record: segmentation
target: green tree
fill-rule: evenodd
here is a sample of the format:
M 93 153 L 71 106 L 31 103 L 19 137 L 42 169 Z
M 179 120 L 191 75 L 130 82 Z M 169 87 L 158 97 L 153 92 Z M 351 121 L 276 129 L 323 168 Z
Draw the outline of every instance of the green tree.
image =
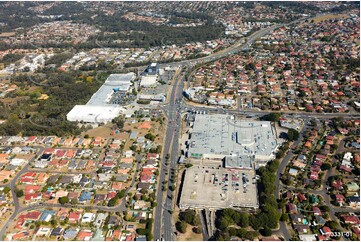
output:
M 202 233 L 202 229 L 199 227 L 194 227 L 193 226 L 192 231 L 197 234 L 201 234 Z
M 111 199 L 108 201 L 108 207 L 114 207 L 115 206 L 117 202 L 117 198 L 115 197 Z
M 246 231 L 243 237 L 244 237 L 244 239 L 252 241 L 257 237 L 259 236 L 259 233 L 256 231 Z
M 294 141 L 298 139 L 299 137 L 299 132 L 297 130 L 293 129 L 289 129 L 287 134 L 288 136 L 288 140 L 290 141 Z
M 3 190 L 5 194 L 7 194 L 12 190 L 8 187 L 4 187 L 4 190 Z
M 125 188 L 124 190 L 123 188 L 121 191 L 117 193 L 117 198 L 121 199 L 125 196 L 126 192 Z
M 261 120 L 265 121 L 278 122 L 281 116 L 281 114 L 279 113 L 271 113 L 269 114 L 268 114 L 260 118 Z
M 288 215 L 284 213 L 283 213 L 280 218 L 280 221 L 288 221 Z
M 16 190 L 15 192 L 17 197 L 22 197 L 24 195 L 24 191 L 22 190 Z
M 260 233 L 264 236 L 271 236 L 272 234 L 272 230 L 266 226 L 264 228 L 260 230 Z
M 321 169 L 324 170 L 328 170 L 332 168 L 332 165 L 329 163 L 324 163 L 321 165 Z
M 63 205 L 64 204 L 65 204 L 69 202 L 69 198 L 66 196 L 62 197 L 59 198 L 59 203 Z
M 325 225 L 329 227 L 330 227 L 331 230 L 335 230 L 338 229 L 339 225 L 336 221 L 327 221 Z
M 182 233 L 185 233 L 187 229 L 187 223 L 184 221 L 177 221 L 176 225 L 175 225 L 177 230 Z
M 222 217 L 218 220 L 216 221 L 216 225 L 221 231 L 225 231 L 232 223 L 233 225 L 233 222 L 231 218 L 226 216 Z
M 150 133 L 148 133 L 144 136 L 147 140 L 148 139 L 152 141 L 154 141 L 156 137 L 156 136 Z
M 134 89 L 133 87 L 132 94 L 136 96 L 137 95 L 137 91 L 135 87 Z
M 255 215 L 254 215 L 252 216 L 251 216 L 249 220 L 250 224 L 250 225 L 253 229 L 257 230 L 261 227 L 263 226 L 263 222 L 261 218 L 259 216 Z
M 302 90 L 299 94 L 299 97 L 303 97 L 307 96 L 307 93 L 306 92 Z
M 137 228 L 136 230 L 137 234 L 142 235 L 147 235 L 148 234 L 148 230 L 146 229 L 141 228 Z
M 237 223 L 239 226 L 244 228 L 249 226 L 249 215 L 246 213 L 239 213 L 240 217 L 239 215 L 239 219 Z
M 192 225 L 196 225 L 194 223 L 194 221 L 196 217 L 196 212 L 194 210 L 188 209 L 187 210 L 179 213 L 179 219 L 186 222 L 187 223 Z
M 112 124 L 113 122 L 117 127 L 117 128 L 121 130 L 125 127 L 124 126 L 125 121 L 123 116 L 121 115 L 117 117 L 112 120 Z

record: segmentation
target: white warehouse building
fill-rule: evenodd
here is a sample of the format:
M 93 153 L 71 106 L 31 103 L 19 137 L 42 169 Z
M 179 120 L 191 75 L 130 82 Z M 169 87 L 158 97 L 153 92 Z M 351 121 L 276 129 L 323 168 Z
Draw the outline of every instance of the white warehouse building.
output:
M 119 105 L 110 103 L 114 93 L 119 92 L 126 93 L 130 91 L 132 85 L 132 81 L 136 79 L 135 73 L 131 72 L 126 74 L 114 74 L 110 75 L 104 83 L 85 105 L 76 105 L 67 115 L 67 120 L 75 122 L 96 123 L 106 123 L 111 122 L 114 118 L 118 116 L 126 110 Z
M 67 120 L 70 121 L 78 122 L 95 123 L 106 123 L 110 122 L 116 117 L 120 115 L 124 110 L 122 107 L 114 105 L 105 106 L 85 105 L 76 105 L 67 115 Z

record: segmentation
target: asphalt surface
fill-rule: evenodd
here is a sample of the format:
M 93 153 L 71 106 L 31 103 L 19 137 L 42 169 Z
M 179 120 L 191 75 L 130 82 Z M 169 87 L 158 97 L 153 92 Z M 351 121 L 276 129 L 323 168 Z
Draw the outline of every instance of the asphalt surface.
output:
M 283 174 L 284 171 L 289 162 L 292 158 L 294 154 L 291 148 L 281 162 L 278 169 L 276 177 L 276 185 L 275 183 L 276 189 L 274 195 L 276 199 L 280 198 L 280 182 L 280 174 Z M 290 233 L 286 222 L 282 221 L 280 221 L 280 226 L 279 230 L 282 234 L 285 240 L 287 241 L 291 240 L 292 237 Z M 303 138 L 304 131 L 306 131 L 308 127 L 307 125 L 308 121 L 306 118 L 303 123 L 305 124 L 300 132 L 300 135 L 298 139 L 294 143 L 295 147 L 298 147 L 299 143 L 302 142 Z
M 200 111 L 206 112 L 211 114 L 214 113 L 225 113 L 235 115 L 258 116 L 265 115 L 271 113 L 283 113 L 285 117 L 292 118 L 317 118 L 322 119 L 329 118 L 329 119 L 338 117 L 349 118 L 359 118 L 360 114 L 358 113 L 302 113 L 295 111 L 286 111 L 286 112 L 270 110 L 262 110 L 248 109 L 240 111 L 238 110 L 228 110 L 218 107 L 210 107 L 206 106 L 202 107 L 198 106 L 192 106 L 189 102 L 185 102 L 182 106 L 183 111 L 189 110 Z
M 181 119 L 181 103 L 185 73 L 179 73 L 179 76 L 175 79 L 169 100 L 168 104 L 165 106 L 168 120 L 164 146 L 160 176 L 157 192 L 157 206 L 155 210 L 154 231 L 154 239 L 163 239 L 167 241 L 172 241 L 175 231 L 171 213 L 170 212 L 173 206 L 173 193 L 169 187 L 172 185 L 172 169 L 176 168 L 179 155 L 179 140 L 180 130 L 179 130 Z M 168 173 L 168 181 L 165 200 L 163 198 L 162 183 L 166 180 L 166 173 Z M 164 162 L 166 154 L 170 154 L 169 161 L 169 165 L 165 166 Z
M 238 42 L 232 45 L 225 49 L 207 56 L 195 59 L 177 61 L 170 63 L 161 63 L 159 68 L 170 67 L 174 67 L 186 65 L 190 65 L 193 66 L 197 64 L 201 64 L 213 61 L 239 52 L 240 51 L 248 50 L 248 49 L 255 40 L 263 36 L 280 27 L 295 24 L 318 17 L 324 14 L 320 14 L 315 16 L 299 19 L 291 22 L 287 24 L 277 24 L 260 30 L 245 38 L 247 40 L 243 43 Z M 140 66 L 136 67 L 132 67 L 128 68 L 129 70 L 136 69 L 140 70 L 144 70 L 147 66 Z
M 273 111 L 268 111 L 246 110 L 242 111 L 236 110 L 223 110 L 218 108 L 204 107 L 195 107 L 184 102 L 181 102 L 182 98 L 183 86 L 186 75 L 182 74 L 177 77 L 173 86 L 168 104 L 161 108 L 166 111 L 168 120 L 163 153 L 159 181 L 157 191 L 157 205 L 154 216 L 154 239 L 170 241 L 174 240 L 174 234 L 175 230 L 170 211 L 174 207 L 173 192 L 168 188 L 171 184 L 172 174 L 171 169 L 176 168 L 179 155 L 179 141 L 181 118 L 181 113 L 187 110 L 191 110 L 202 111 L 210 113 L 224 113 L 242 115 L 251 115 L 254 117 L 264 115 Z M 224 50 L 202 58 L 171 63 L 161 64 L 160 67 L 174 67 L 178 66 L 185 67 L 193 66 L 197 64 L 203 64 L 242 51 L 247 50 L 255 40 L 269 33 L 273 30 L 284 25 L 275 25 L 268 28 L 259 30 L 247 38 L 245 43 L 237 43 Z M 0 239 L 2 239 L 10 222 L 14 220 L 17 215 L 25 210 L 43 207 L 87 207 L 112 212 L 125 211 L 125 199 L 117 206 L 112 208 L 100 206 L 93 206 L 49 204 L 37 205 L 25 207 L 20 207 L 18 199 L 15 194 L 16 180 L 23 174 L 28 171 L 29 165 L 28 163 L 14 178 L 8 185 L 11 189 L 14 202 L 15 211 L 5 223 L 0 232 Z M 351 118 L 359 117 L 359 114 L 326 113 L 328 114 L 307 113 L 300 114 L 296 112 L 286 112 L 289 116 L 306 119 L 313 118 L 318 118 L 322 119 L 342 116 Z M 275 196 L 278 197 L 280 188 L 279 175 L 284 169 L 293 155 L 292 150 L 290 150 L 282 161 L 277 175 Z M 286 240 L 290 239 L 289 231 L 284 223 L 280 223 L 280 229 Z M 169 173 L 168 182 L 168 186 L 165 199 L 163 199 L 164 192 L 161 190 L 162 182 L 166 180 L 166 173 Z M 134 184 L 137 176 L 137 172 L 135 172 L 130 186 L 127 190 L 127 194 Z M 165 155 L 170 153 L 169 166 L 164 165 Z M 311 18 L 305 18 L 286 24 L 286 26 L 304 21 Z M 43 147 L 39 147 L 38 155 L 42 152 Z M 300 142 L 302 135 L 300 135 L 300 139 L 296 141 L 296 145 Z M 136 69 L 145 69 L 145 65 Z M 139 161 L 137 165 L 137 171 L 139 168 Z M 336 207 L 334 211 L 339 211 Z
M 160 175 L 160 180 L 158 185 L 157 204 L 155 215 L 154 232 L 154 239 L 161 240 L 172 241 L 175 230 L 169 209 L 173 208 L 172 191 L 168 188 L 172 184 L 169 177 L 168 182 L 168 187 L 166 192 L 167 196 L 163 205 L 163 192 L 161 188 L 162 183 L 165 179 L 167 169 L 170 176 L 170 169 L 176 166 L 179 155 L 178 145 L 179 139 L 179 128 L 181 124 L 180 113 L 191 110 L 196 111 L 201 111 L 209 113 L 226 113 L 230 114 L 260 116 L 271 112 L 267 111 L 248 110 L 244 111 L 236 110 L 223 110 L 218 108 L 208 107 L 196 107 L 182 101 L 178 104 L 177 99 L 182 99 L 183 82 L 185 81 L 185 77 L 181 76 L 176 79 L 172 89 L 169 103 L 160 107 L 164 110 L 169 121 L 165 139 L 166 140 L 163 153 L 163 160 L 165 160 L 165 155 L 170 153 L 170 165 L 165 169 L 162 167 Z M 197 64 L 202 64 L 222 58 L 241 51 L 247 50 L 255 40 L 269 33 L 275 29 L 280 27 L 298 23 L 314 17 L 297 20 L 285 25 L 275 25 L 268 28 L 259 30 L 248 37 L 245 43 L 237 43 L 224 50 L 205 57 L 194 60 L 186 60 L 172 63 L 162 64 L 159 66 L 164 67 L 189 66 L 193 66 Z M 346 114 L 335 113 L 325 114 L 312 113 L 300 114 L 297 112 L 286 112 L 291 116 L 304 119 L 313 118 L 329 118 L 343 116 Z M 287 240 L 290 237 L 286 225 L 281 223 L 280 229 Z M 359 114 L 347 114 L 348 117 L 359 117 Z M 287 165 L 287 160 L 284 160 L 283 164 L 281 167 L 283 171 L 286 165 Z M 293 153 L 288 153 L 285 159 L 291 159 Z M 278 183 L 277 188 L 277 192 L 279 192 L 279 176 L 277 179 Z M 301 142 L 301 137 L 296 143 Z

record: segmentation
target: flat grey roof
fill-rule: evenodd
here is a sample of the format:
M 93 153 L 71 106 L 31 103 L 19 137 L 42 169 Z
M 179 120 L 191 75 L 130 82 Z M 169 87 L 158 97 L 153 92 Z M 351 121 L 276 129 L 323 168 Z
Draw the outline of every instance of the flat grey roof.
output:
M 226 156 L 225 159 L 225 167 L 228 168 L 238 168 L 251 169 L 252 167 L 252 157 L 248 156 L 240 155 L 242 156 Z
M 255 177 L 255 170 L 226 169 L 222 168 L 214 169 L 193 167 L 186 170 L 180 201 L 180 209 L 195 208 L 212 208 L 216 209 L 227 208 L 251 208 L 253 209 L 258 208 L 257 187 L 252 182 L 253 177 Z M 245 192 L 244 194 L 243 181 L 243 173 L 247 179 Z
M 233 116 L 220 114 L 214 114 L 210 115 L 196 115 L 191 135 L 190 144 L 188 152 L 192 154 L 193 153 L 207 155 L 224 155 L 224 156 L 233 154 L 247 156 L 255 156 L 255 158 L 265 159 L 270 156 L 277 146 L 277 141 L 270 122 L 264 121 L 246 121 L 233 119 Z
M 104 83 L 98 90 L 96 93 L 95 92 L 89 101 L 88 101 L 86 105 L 107 105 L 111 99 L 113 93 L 114 93 L 113 89 L 119 89 L 119 91 L 123 91 L 126 92 L 128 91 L 131 84 L 131 81 L 135 79 L 135 73 L 131 72 L 132 73 L 122 74 L 111 74 Z

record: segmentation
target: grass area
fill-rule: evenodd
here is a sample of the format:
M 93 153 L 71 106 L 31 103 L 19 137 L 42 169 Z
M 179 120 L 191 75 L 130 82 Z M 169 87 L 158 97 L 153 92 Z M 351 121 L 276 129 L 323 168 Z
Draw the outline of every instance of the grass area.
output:
M 203 239 L 203 238 L 202 234 L 197 234 L 192 231 L 193 226 L 192 226 L 188 224 L 186 233 L 183 234 L 179 233 L 179 235 L 177 237 L 177 241 L 202 241 Z
M 111 136 L 111 129 L 112 125 L 113 124 L 109 123 L 108 124 L 98 127 L 95 128 L 87 131 L 81 135 L 85 135 L 86 134 L 90 136 L 88 137 L 97 137 L 110 138 L 110 137 L 114 138 L 114 136 Z
M 177 234 L 176 239 L 178 241 L 203 241 L 203 236 L 201 232 L 201 234 L 197 234 L 192 231 L 192 228 L 196 226 L 194 226 L 187 224 L 187 228 L 186 233 L 183 234 L 178 232 L 178 236 Z M 172 216 L 172 220 L 174 221 L 178 221 L 180 210 L 178 206 L 176 205 L 175 205 Z M 177 183 L 178 187 L 180 185 L 180 181 L 179 179 Z M 182 172 L 179 172 L 178 180 L 180 177 Z
M 321 16 L 314 19 L 314 20 L 316 23 L 319 22 L 330 19 L 339 18 L 343 18 L 347 17 L 347 14 L 326 14 L 328 15 Z
M 0 37 L 9 37 L 17 35 L 16 34 L 16 32 L 2 32 L 4 33 L 0 33 Z
M 138 133 L 137 137 L 144 136 L 148 133 L 151 133 L 155 135 L 157 135 L 159 136 L 155 138 L 154 142 L 157 144 L 158 144 L 162 145 L 164 136 L 164 131 L 165 125 L 161 125 L 157 122 L 153 121 L 149 121 L 150 123 L 151 128 L 149 129 L 139 129 L 138 126 L 140 126 L 142 122 L 138 122 L 134 123 L 126 122 L 123 129 L 127 131 L 137 131 Z

